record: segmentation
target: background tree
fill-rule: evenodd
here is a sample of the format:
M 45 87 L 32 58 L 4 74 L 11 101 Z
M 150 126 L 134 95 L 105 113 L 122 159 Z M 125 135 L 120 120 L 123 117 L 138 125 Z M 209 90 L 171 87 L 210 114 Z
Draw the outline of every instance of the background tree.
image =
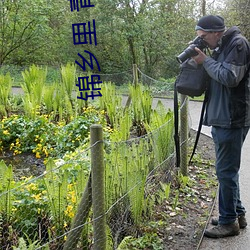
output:
M 34 1 L 26 0 L 6 0 L 4 1 L 0 1 L 0 9 L 1 13 L 0 18 L 0 66 L 4 63 L 21 65 L 25 65 L 34 63 L 39 64 L 51 64 L 63 61 L 65 64 L 68 60 L 67 54 L 70 50 L 69 42 L 71 23 L 70 25 L 72 14 L 70 13 L 68 5 L 62 0 L 55 1 L 49 0 L 38 0 Z
M 103 0 L 91 0 L 96 7 L 86 8 L 71 12 L 69 1 L 61 0 L 56 1 L 48 0 L 6 0 L 0 2 L 0 64 L 28 65 L 33 64 L 60 65 L 75 61 L 78 57 L 77 53 L 82 53 L 87 50 L 93 53 L 100 63 L 103 74 L 109 74 L 123 72 L 131 69 L 134 62 L 146 74 L 153 78 L 168 78 L 176 76 L 179 70 L 179 65 L 175 57 L 188 46 L 188 42 L 194 39 L 196 35 L 194 28 L 198 18 L 206 14 L 220 14 L 225 17 L 226 25 L 230 26 L 239 24 L 245 34 L 249 37 L 249 9 L 247 0 L 225 0 L 220 2 L 213 0 Z M 92 44 L 74 45 L 72 35 L 72 24 L 92 21 L 94 18 L 96 22 L 97 46 Z
M 46 7 L 39 8 L 37 4 L 32 1 L 24 0 L 17 0 L 15 1 L 8 0 L 0 2 L 1 17 L 0 20 L 0 45 L 0 65 L 4 63 L 8 58 L 13 63 L 22 64 L 21 49 L 25 47 L 25 56 L 32 54 L 34 50 L 39 49 L 42 45 L 40 37 L 44 32 L 45 27 L 43 25 L 46 18 L 45 14 L 46 12 Z M 33 47 L 27 46 L 31 41 L 36 41 L 37 43 L 33 43 Z
M 170 77 L 175 74 L 178 68 L 178 64 L 175 58 L 178 50 L 178 54 L 195 35 L 193 28 L 195 21 L 192 17 L 194 13 L 194 1 L 166 0 L 143 0 L 139 1 L 123 0 L 124 1 L 99 0 L 93 10 L 92 16 L 95 16 L 97 21 L 98 39 L 98 45 L 96 48 L 96 52 L 102 61 L 103 67 L 105 72 L 112 70 L 123 71 L 135 63 L 147 74 L 153 77 L 166 76 Z M 78 14 L 83 16 L 83 12 Z
M 222 13 L 223 17 L 225 17 L 225 21 L 228 28 L 229 27 L 234 25 L 239 27 L 244 35 L 249 39 L 250 39 L 250 2 L 247 0 L 224 0 L 223 8 Z

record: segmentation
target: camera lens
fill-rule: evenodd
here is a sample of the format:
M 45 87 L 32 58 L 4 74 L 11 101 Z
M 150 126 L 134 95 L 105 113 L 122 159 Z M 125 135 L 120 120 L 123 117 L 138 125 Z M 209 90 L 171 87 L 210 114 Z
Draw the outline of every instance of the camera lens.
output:
M 177 56 L 177 60 L 179 63 L 183 63 L 185 61 L 189 58 L 194 56 L 198 54 L 195 50 L 196 45 L 195 44 L 191 44 L 189 47 L 184 50 L 181 54 Z

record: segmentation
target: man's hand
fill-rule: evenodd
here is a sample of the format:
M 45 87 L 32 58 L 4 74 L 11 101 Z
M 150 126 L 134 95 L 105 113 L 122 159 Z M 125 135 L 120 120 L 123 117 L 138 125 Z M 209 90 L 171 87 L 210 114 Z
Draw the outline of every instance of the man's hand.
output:
M 198 64 L 203 64 L 203 63 L 207 56 L 198 48 L 196 46 L 195 49 L 198 54 L 197 56 L 192 57 L 196 62 Z

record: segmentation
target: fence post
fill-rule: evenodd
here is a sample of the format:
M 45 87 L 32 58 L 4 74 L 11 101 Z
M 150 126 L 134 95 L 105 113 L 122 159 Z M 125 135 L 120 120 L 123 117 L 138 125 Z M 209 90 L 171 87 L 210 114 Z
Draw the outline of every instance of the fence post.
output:
M 133 64 L 133 82 L 135 86 L 138 85 L 138 76 L 137 65 L 135 64 Z M 131 95 L 129 94 L 125 107 L 124 111 L 130 106 L 131 102 Z
M 138 76 L 137 65 L 135 64 L 133 64 L 133 74 L 134 84 L 135 86 L 138 85 Z
M 89 178 L 80 202 L 78 208 L 77 212 L 72 224 L 70 232 L 67 237 L 67 239 L 64 245 L 63 250 L 68 250 L 75 249 L 77 248 L 77 244 L 81 236 L 83 230 L 83 226 L 86 221 L 88 217 L 91 206 L 91 197 L 92 199 L 91 192 L 91 176 L 89 176 Z
M 91 144 L 91 157 L 92 193 L 93 217 L 93 229 L 94 239 L 93 250 L 106 250 L 106 222 L 105 209 L 104 176 L 104 158 L 103 135 L 103 131 L 101 125 L 96 124 L 91 126 L 90 130 Z
M 180 162 L 181 175 L 187 176 L 188 172 L 188 97 L 185 95 L 180 94 L 181 100 L 180 119 L 180 146 L 181 144 L 180 153 L 181 157 Z

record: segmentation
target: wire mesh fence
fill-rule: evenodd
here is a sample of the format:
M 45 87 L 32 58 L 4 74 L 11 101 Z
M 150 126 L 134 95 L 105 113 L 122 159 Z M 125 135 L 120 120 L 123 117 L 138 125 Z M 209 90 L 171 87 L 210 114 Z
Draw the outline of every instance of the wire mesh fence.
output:
M 2 160 L 0 164 L 0 212 L 0 249 L 117 249 L 129 237 L 135 237 L 142 232 L 138 231 L 140 223 L 153 217 L 155 201 L 161 199 L 162 193 L 161 183 L 170 183 L 175 169 L 175 159 L 173 135 L 173 114 L 169 113 L 165 123 L 159 126 L 155 125 L 146 130 L 150 131 L 142 136 L 122 141 L 117 141 L 105 138 L 97 143 L 103 145 L 104 163 L 104 183 L 93 183 L 93 161 L 97 162 L 103 160 L 100 151 L 91 159 L 93 146 L 74 153 L 81 155 L 80 160 L 58 160 L 48 159 L 43 167 L 43 173 L 37 176 L 23 177 L 16 177 L 11 165 L 7 166 Z M 102 203 L 101 192 L 95 190 L 103 185 L 105 196 L 105 211 L 95 217 L 94 212 L 94 207 L 100 207 L 99 203 Z M 185 100 L 180 108 L 185 110 Z M 154 80 L 144 75 L 144 79 Z M 102 224 L 105 217 L 105 225 Z
M 33 245 L 34 249 L 92 249 L 94 242 L 93 224 L 103 217 L 93 219 L 93 212 L 91 205 L 93 201 L 92 192 L 93 187 L 90 183 L 89 176 L 91 169 L 82 162 L 73 162 L 56 163 L 51 160 L 47 162 L 44 174 L 36 177 L 23 179 L 18 187 L 11 189 L 14 178 L 12 171 L 1 162 L 2 182 L 0 199 L 1 209 L 1 249 L 12 249 L 14 245 L 19 247 L 21 243 Z M 105 204 L 106 228 L 108 249 L 116 249 L 125 237 L 131 235 L 136 236 L 138 224 L 151 217 L 154 212 L 154 204 L 161 182 L 170 182 L 174 163 L 173 140 L 165 140 L 164 134 L 169 130 L 170 124 L 166 124 L 157 130 L 143 137 L 121 142 L 105 142 Z M 65 246 L 69 235 L 74 238 Z M 102 235 L 97 235 L 97 241 L 103 241 Z M 89 149 L 81 153 L 87 156 L 90 154 Z M 101 199 L 97 194 L 97 206 Z
M 173 94 L 174 86 L 174 79 L 164 79 L 162 78 L 157 80 L 146 74 L 141 71 L 137 66 L 136 68 L 138 75 L 138 81 L 144 85 L 150 88 L 152 92 L 156 95 L 168 95 L 168 96 Z M 127 70 L 109 74 L 105 73 L 105 74 L 100 73 L 100 79 L 104 82 L 111 82 L 118 86 L 124 85 L 126 86 L 130 83 L 135 83 L 135 78 L 134 74 L 133 69 L 129 69 L 131 70 Z M 15 86 L 19 86 L 24 81 L 22 75 L 24 71 L 29 70 L 29 66 L 2 65 L 0 69 L 0 74 L 4 74 L 10 73 L 13 80 Z M 54 66 L 40 65 L 39 67 L 46 70 L 47 74 L 46 81 L 48 85 L 52 84 L 55 82 L 61 82 L 60 66 Z M 83 72 L 77 69 L 76 73 L 78 76 L 87 75 L 89 72 Z
M 108 73 L 104 74 L 100 73 L 101 80 L 104 82 L 111 82 L 117 85 L 117 86 L 125 84 L 132 83 L 133 81 L 133 70 L 131 69 L 109 74 Z M 29 66 L 5 65 L 1 65 L 0 70 L 0 75 L 10 73 L 12 77 L 14 80 L 16 86 L 19 86 L 23 81 L 23 77 L 22 75 L 24 71 L 29 69 L 31 67 Z M 51 66 L 45 65 L 37 65 L 41 68 L 47 70 L 47 74 L 46 81 L 47 79 L 47 84 L 52 84 L 53 82 L 57 82 L 61 81 L 61 76 L 60 74 L 61 66 L 49 65 Z M 89 73 L 87 72 L 83 72 L 81 69 L 80 71 L 77 67 L 76 73 L 78 76 L 82 75 L 86 75 Z

